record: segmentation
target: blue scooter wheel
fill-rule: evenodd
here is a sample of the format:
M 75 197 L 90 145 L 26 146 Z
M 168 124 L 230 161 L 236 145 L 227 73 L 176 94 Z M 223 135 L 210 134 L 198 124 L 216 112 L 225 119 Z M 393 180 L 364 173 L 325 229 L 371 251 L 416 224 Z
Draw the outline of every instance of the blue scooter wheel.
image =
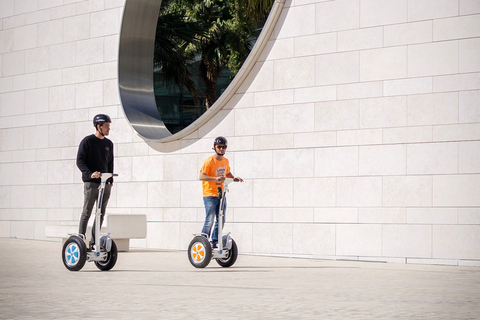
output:
M 85 264 L 87 256 L 87 250 L 85 242 L 80 237 L 76 236 L 72 236 L 67 239 L 63 247 L 62 254 L 62 260 L 66 268 L 71 271 L 78 271 L 82 269 Z

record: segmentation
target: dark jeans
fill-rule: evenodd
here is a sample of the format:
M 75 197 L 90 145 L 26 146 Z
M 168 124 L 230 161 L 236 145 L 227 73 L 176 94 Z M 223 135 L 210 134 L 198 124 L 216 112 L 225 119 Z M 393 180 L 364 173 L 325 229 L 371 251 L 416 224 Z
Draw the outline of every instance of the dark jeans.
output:
M 220 199 L 217 197 L 203 197 L 206 212 L 206 216 L 204 225 L 202 229 L 202 233 L 204 233 L 210 236 L 211 230 L 215 221 L 215 224 L 211 239 L 213 244 L 218 242 L 218 223 L 220 204 Z M 223 224 L 222 225 L 222 229 L 225 222 L 225 218 L 226 214 L 224 214 Z M 226 201 L 224 201 L 224 209 L 226 209 Z
M 93 207 L 96 202 L 98 198 L 99 190 L 100 183 L 92 182 L 84 182 L 84 202 L 82 214 L 80 220 L 79 229 L 79 233 L 85 235 L 89 218 L 90 218 Z M 106 210 L 111 191 L 111 185 L 106 183 L 101 208 L 100 227 L 101 228 Z M 95 240 L 95 221 L 92 230 L 92 237 L 89 244 L 94 244 Z

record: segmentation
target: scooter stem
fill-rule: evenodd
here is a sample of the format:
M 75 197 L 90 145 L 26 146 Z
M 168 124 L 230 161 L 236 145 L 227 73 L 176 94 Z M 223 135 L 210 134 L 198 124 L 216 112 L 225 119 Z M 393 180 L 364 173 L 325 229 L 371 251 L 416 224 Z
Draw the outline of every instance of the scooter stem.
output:
M 108 179 L 114 176 L 118 176 L 118 174 L 108 173 L 101 173 L 100 175 L 101 179 L 101 183 L 100 183 L 98 196 L 96 209 L 95 216 L 95 252 L 100 252 L 100 233 L 101 225 L 100 227 L 101 221 L 101 210 L 106 182 Z
M 95 215 L 95 252 L 100 252 L 100 233 L 101 225 L 100 227 L 101 217 L 101 210 L 106 181 L 106 178 L 104 181 L 103 177 L 103 173 L 102 176 L 102 180 L 99 189 L 97 203 Z
M 225 204 L 226 194 L 228 191 L 228 184 L 235 181 L 235 179 L 230 178 L 226 178 L 224 182 L 224 186 L 223 191 L 221 194 L 219 191 L 219 198 L 221 195 L 219 213 L 218 225 L 218 229 L 219 253 L 222 254 L 224 246 L 223 241 L 223 222 L 225 215 Z M 220 192 L 220 187 L 219 190 Z
M 224 204 L 226 193 L 226 186 L 224 186 L 224 188 L 221 199 L 220 200 L 219 217 L 218 222 L 218 243 L 219 253 L 222 254 L 223 250 L 223 229 L 224 209 Z

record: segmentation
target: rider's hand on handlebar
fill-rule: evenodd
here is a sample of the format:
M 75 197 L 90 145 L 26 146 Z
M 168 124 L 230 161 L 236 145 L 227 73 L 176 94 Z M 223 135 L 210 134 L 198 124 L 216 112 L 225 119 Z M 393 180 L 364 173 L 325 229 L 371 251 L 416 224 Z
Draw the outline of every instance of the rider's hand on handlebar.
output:
M 92 179 L 99 178 L 100 178 L 101 174 L 99 171 L 95 171 L 97 172 L 93 172 L 91 176 Z

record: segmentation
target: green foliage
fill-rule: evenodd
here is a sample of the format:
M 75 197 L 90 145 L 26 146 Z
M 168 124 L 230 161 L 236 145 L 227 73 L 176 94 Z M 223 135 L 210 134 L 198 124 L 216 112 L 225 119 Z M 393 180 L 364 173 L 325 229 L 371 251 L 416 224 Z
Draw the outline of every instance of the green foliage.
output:
M 192 71 L 179 66 L 182 64 L 186 66 L 188 62 L 199 61 L 199 73 L 206 87 L 205 94 L 207 109 L 216 101 L 215 86 L 223 66 L 227 68 L 234 75 L 238 72 L 251 50 L 252 44 L 258 35 L 259 30 L 258 25 L 264 22 L 274 0 L 196 0 L 168 0 L 162 2 L 162 8 L 160 12 L 155 49 L 155 59 L 160 64 L 166 80 L 190 90 L 191 86 Z

